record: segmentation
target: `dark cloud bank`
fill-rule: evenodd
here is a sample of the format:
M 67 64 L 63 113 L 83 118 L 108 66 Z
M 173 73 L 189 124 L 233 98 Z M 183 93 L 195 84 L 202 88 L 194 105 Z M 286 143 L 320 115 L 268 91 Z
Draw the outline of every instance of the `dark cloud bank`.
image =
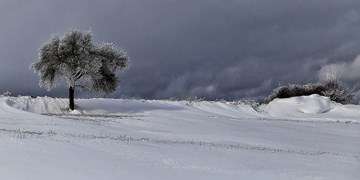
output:
M 331 64 L 351 63 L 360 52 L 360 0 L 246 0 L 124 0 L 64 0 L 60 1 L 42 0 L 2 0 L 0 4 L 0 62 L 0 91 L 10 90 L 17 94 L 36 95 L 65 96 L 67 92 L 62 88 L 58 88 L 51 92 L 47 92 L 38 87 L 38 78 L 28 67 L 36 59 L 38 47 L 54 33 L 62 33 L 72 27 L 83 29 L 91 29 L 98 41 L 113 41 L 126 49 L 131 58 L 131 67 L 122 75 L 122 83 L 117 92 L 111 97 L 165 98 L 176 97 L 181 98 L 191 96 L 205 97 L 209 99 L 227 99 L 256 98 L 268 94 L 272 89 L 280 84 L 313 82 L 318 80 L 318 75 L 322 68 Z

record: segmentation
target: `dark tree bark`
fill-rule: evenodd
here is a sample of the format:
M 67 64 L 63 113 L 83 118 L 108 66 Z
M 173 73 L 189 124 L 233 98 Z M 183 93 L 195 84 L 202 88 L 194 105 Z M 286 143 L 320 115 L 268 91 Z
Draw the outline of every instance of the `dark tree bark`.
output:
M 75 91 L 74 87 L 69 87 L 69 106 L 70 110 L 74 110 L 75 108 L 74 99 L 74 95 Z

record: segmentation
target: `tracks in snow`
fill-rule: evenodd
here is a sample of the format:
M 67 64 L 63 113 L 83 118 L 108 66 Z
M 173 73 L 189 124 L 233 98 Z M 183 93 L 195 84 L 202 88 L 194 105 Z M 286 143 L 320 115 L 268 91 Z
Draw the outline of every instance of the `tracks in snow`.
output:
M 3 135 L 9 136 L 17 139 L 38 138 L 46 138 L 52 140 L 71 142 L 75 140 L 80 140 L 99 141 L 105 143 L 110 141 L 123 143 L 127 145 L 145 145 L 150 144 L 154 145 L 158 144 L 174 146 L 180 146 L 184 147 L 201 148 L 209 150 L 224 150 L 237 152 L 242 151 L 254 151 L 266 153 L 289 154 L 301 155 L 306 156 L 320 156 L 325 155 L 337 157 L 350 157 L 355 158 L 360 161 L 359 155 L 353 155 L 339 153 L 335 152 L 325 151 L 314 151 L 294 149 L 288 149 L 247 144 L 213 142 L 197 140 L 166 139 L 157 138 L 141 137 L 136 137 L 124 134 L 120 135 L 98 135 L 94 134 L 74 133 L 66 133 L 56 132 L 52 130 L 46 131 L 40 131 L 20 129 L 6 129 L 2 128 L 0 131 L 0 137 Z

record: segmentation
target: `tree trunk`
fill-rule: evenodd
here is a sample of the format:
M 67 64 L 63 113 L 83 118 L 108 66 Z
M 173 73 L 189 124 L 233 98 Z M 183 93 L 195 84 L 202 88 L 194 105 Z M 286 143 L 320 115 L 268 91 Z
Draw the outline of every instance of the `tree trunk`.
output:
M 74 87 L 71 87 L 70 85 L 69 90 L 69 106 L 70 110 L 74 110 L 75 108 L 74 99 L 74 95 L 75 91 Z

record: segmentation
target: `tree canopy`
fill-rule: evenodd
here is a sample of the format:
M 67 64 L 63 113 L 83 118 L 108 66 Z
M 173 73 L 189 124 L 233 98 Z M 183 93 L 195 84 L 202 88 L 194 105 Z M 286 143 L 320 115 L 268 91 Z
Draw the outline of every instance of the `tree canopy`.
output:
M 127 67 L 128 58 L 126 52 L 122 49 L 117 48 L 113 43 L 105 43 L 95 44 L 92 40 L 92 34 L 89 32 L 82 32 L 77 30 L 68 31 L 63 37 L 56 36 L 52 38 L 41 47 L 39 54 L 38 62 L 34 63 L 32 67 L 35 71 L 39 73 L 41 86 L 49 90 L 56 86 L 58 80 L 63 79 L 65 80 L 69 87 L 79 87 L 92 91 L 109 93 L 114 91 L 118 85 L 118 78 L 116 74 L 117 71 Z

